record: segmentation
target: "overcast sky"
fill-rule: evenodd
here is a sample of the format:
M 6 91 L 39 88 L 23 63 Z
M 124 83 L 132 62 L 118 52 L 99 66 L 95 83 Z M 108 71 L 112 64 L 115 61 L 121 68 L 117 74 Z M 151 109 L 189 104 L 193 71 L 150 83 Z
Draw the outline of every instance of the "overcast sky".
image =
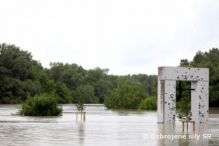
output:
M 0 0 L 0 43 L 5 43 L 14 44 L 32 53 L 33 58 L 41 62 L 44 67 L 49 67 L 49 62 L 77 63 L 87 69 L 98 67 L 110 69 L 109 74 L 132 74 L 136 73 L 157 74 L 157 66 L 177 66 L 182 58 L 192 59 L 195 54 L 198 50 L 207 51 L 211 48 L 219 46 L 219 0 Z

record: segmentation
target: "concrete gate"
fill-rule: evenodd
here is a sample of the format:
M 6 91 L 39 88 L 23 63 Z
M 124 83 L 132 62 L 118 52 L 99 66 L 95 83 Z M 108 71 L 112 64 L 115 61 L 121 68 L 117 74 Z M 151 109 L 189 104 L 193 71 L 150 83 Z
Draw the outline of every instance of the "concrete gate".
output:
M 157 109 L 158 115 L 158 123 L 162 123 L 173 124 L 175 123 L 176 111 L 176 81 L 191 81 L 191 86 L 194 90 L 191 91 L 191 104 L 192 120 L 196 122 L 197 123 L 206 123 L 208 119 L 209 101 L 209 69 L 207 68 L 201 68 L 179 67 L 159 67 L 158 70 L 158 98 L 157 103 L 158 111 Z

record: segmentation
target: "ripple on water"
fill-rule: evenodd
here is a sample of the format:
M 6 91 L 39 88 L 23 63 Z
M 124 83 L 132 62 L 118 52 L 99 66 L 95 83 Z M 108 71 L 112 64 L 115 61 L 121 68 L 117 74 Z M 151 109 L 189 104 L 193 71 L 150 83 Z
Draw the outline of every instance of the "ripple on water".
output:
M 156 112 L 145 112 L 121 110 L 120 111 L 112 110 L 106 110 L 103 105 L 87 105 L 87 122 L 76 121 L 76 117 L 75 113 L 76 109 L 74 105 L 63 105 L 63 116 L 57 117 L 31 117 L 13 116 L 10 114 L 19 111 L 20 105 L 0 105 L 0 146 L 70 146 L 75 145 L 94 146 L 131 146 L 136 145 L 141 146 L 145 145 L 156 146 L 163 146 L 167 143 L 171 145 L 187 146 L 192 145 L 201 145 L 195 141 L 187 140 L 174 141 L 174 144 L 167 140 L 159 140 L 145 139 L 145 135 L 149 135 L 170 132 L 170 129 L 157 124 L 157 116 Z M 209 145 L 219 145 L 219 123 L 219 114 L 214 112 L 210 117 L 208 131 L 213 135 L 212 139 L 202 144 Z M 181 133 L 181 124 L 177 123 L 173 132 L 177 133 Z

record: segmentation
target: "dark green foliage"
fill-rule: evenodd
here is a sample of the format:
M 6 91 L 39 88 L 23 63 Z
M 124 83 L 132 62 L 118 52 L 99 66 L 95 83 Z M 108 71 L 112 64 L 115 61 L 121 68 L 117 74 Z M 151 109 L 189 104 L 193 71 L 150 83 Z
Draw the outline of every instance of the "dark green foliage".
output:
M 219 50 L 216 48 L 212 48 L 214 49 L 210 49 L 208 52 L 204 52 L 198 51 L 194 57 L 192 61 L 184 61 L 187 59 L 181 60 L 181 61 L 180 65 L 183 66 L 200 67 L 205 67 L 209 68 L 210 76 L 209 74 L 210 79 L 209 88 L 209 94 L 210 106 L 218 106 L 219 100 Z
M 190 120 L 191 120 L 191 115 L 192 117 L 191 112 L 191 99 L 187 97 L 183 97 L 185 98 L 181 98 L 177 103 L 177 107 L 176 105 L 177 109 L 177 113 L 178 113 L 177 115 L 179 119 Z
M 78 98 L 83 99 L 84 103 L 98 103 L 98 98 L 95 96 L 94 91 L 94 87 L 90 85 L 84 85 L 80 86 L 77 90 L 77 97 L 80 97 Z
M 95 68 L 96 69 L 88 70 L 87 75 L 85 79 L 85 85 L 88 85 L 93 87 L 94 93 L 95 98 L 96 98 L 95 102 L 102 103 L 104 102 L 106 96 L 111 95 L 112 89 L 114 88 L 113 85 L 112 80 L 110 80 L 108 74 L 107 76 L 108 70 L 109 69 L 105 69 Z M 86 101 L 87 104 L 90 101 Z
M 140 102 L 138 109 L 139 107 L 139 109 L 148 110 L 156 110 L 157 108 L 157 101 L 156 97 L 148 97 L 146 98 Z
M 191 89 L 190 91 L 191 87 L 191 82 L 187 81 L 176 81 L 176 99 L 177 103 L 181 98 L 189 98 L 190 100 L 191 96 Z M 180 88 L 181 85 L 181 90 Z
M 84 98 L 84 103 L 104 103 L 110 108 L 137 108 L 140 102 L 143 97 L 139 95 L 139 91 L 144 92 L 145 96 L 156 96 L 157 92 L 157 75 L 149 75 L 143 74 L 122 76 L 108 75 L 108 69 L 102 69 L 98 68 L 87 70 L 76 64 L 51 63 L 51 68 L 47 69 L 43 68 L 39 62 L 34 60 L 29 52 L 21 50 L 20 48 L 13 45 L 5 44 L 0 44 L 0 103 L 20 103 L 33 96 L 45 93 L 50 93 L 52 92 L 56 94 L 59 103 L 78 103 L 79 97 L 77 97 L 82 95 Z M 180 66 L 203 67 L 208 67 L 210 70 L 210 105 L 215 106 L 219 106 L 219 49 L 214 48 L 206 52 L 198 51 L 191 62 L 186 59 L 181 60 Z M 184 98 L 187 93 L 183 93 Z
M 21 114 L 27 116 L 57 116 L 61 114 L 62 113 L 62 109 L 58 107 L 58 105 L 57 98 L 52 94 L 40 94 L 42 95 L 37 95 L 26 100 L 22 105 L 22 107 Z
M 99 103 L 103 103 L 105 99 L 105 97 L 110 96 L 113 89 L 113 84 L 108 80 L 100 80 L 95 86 L 95 91 L 94 89 L 95 95 L 97 98 L 98 96 L 98 101 Z
M 103 103 L 105 96 L 110 94 L 113 88 L 112 79 L 111 81 L 109 77 L 107 74 L 108 70 L 107 69 L 103 69 L 97 68 L 90 70 L 84 70 L 82 67 L 75 64 L 51 63 L 51 69 L 47 71 L 51 79 L 52 77 L 56 83 L 56 90 L 60 91 L 60 87 L 59 84 L 65 84 L 67 88 L 68 88 L 70 92 L 65 94 L 64 92 L 60 95 L 67 95 L 71 94 L 70 101 L 68 100 L 70 102 L 77 103 L 78 98 L 77 95 L 86 93 L 87 94 L 84 100 L 85 103 Z M 59 101 L 63 101 L 63 98 L 67 98 L 66 96 L 62 96 L 62 100 Z M 63 103 L 67 103 L 65 99 Z M 79 92 L 83 92 L 84 93 L 79 93 Z
M 108 69 L 102 69 L 98 68 L 86 70 L 76 64 L 51 63 L 50 69 L 43 68 L 39 62 L 32 59 L 31 53 L 22 50 L 14 45 L 2 44 L 0 46 L 0 103 L 20 103 L 30 97 L 41 94 L 46 93 L 50 93 L 52 92 L 56 94 L 59 103 L 78 103 L 79 97 L 77 96 L 83 96 L 84 99 L 84 103 L 101 103 L 105 102 L 105 97 L 111 97 L 113 91 L 117 88 L 120 83 L 121 79 L 129 79 L 142 85 L 142 89 L 146 90 L 148 96 L 156 96 L 156 76 L 151 76 L 140 74 L 139 75 L 125 76 L 108 75 Z
M 43 70 L 42 66 L 37 61 L 33 60 L 31 55 L 29 52 L 23 51 L 13 45 L 1 44 L 0 47 L 0 103 L 18 103 L 26 99 L 30 96 L 32 96 L 41 92 L 47 92 L 51 90 L 53 82 L 47 78 L 47 76 Z
M 61 82 L 65 84 L 70 90 L 75 90 L 82 84 L 83 84 L 85 76 L 86 76 L 86 69 L 85 71 L 82 67 L 75 64 L 71 64 L 55 63 L 51 63 L 50 65 L 51 67 L 49 71 L 48 69 L 48 73 L 51 78 L 54 79 L 55 82 Z
M 84 97 L 82 96 L 76 96 L 78 97 L 77 100 L 76 106 L 78 111 L 80 111 L 82 115 L 82 112 L 84 109 L 85 111 L 84 101 Z
M 188 60 L 186 59 L 181 59 L 180 64 L 180 66 L 185 67 L 190 66 L 190 64 Z
M 138 81 L 143 84 L 143 87 L 144 85 L 146 92 L 147 90 L 147 95 L 149 96 L 153 96 L 157 95 L 157 76 L 155 75 L 137 74 L 139 75 L 133 75 L 130 77 Z
M 67 103 L 71 103 L 73 102 L 73 98 L 71 97 L 75 96 L 73 94 L 68 87 L 65 87 L 67 86 L 63 83 L 59 82 L 57 82 L 55 88 L 55 92 L 58 97 L 58 102 L 63 104 Z
M 105 102 L 105 104 L 107 108 L 118 109 L 137 109 L 142 99 L 143 100 L 147 95 L 146 90 L 145 90 L 143 85 L 140 82 L 133 80 L 125 78 L 119 81 L 118 86 L 117 88 L 113 90 L 111 97 L 108 97 Z

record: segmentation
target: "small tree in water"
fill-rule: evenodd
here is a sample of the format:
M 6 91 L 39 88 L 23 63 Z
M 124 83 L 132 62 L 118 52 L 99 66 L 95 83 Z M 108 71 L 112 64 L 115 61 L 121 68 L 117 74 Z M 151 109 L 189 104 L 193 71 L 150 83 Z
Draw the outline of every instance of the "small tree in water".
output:
M 81 119 L 82 119 L 82 115 L 84 110 L 85 110 L 84 102 L 84 98 L 82 96 L 78 96 L 78 100 L 76 104 L 77 110 L 80 111 L 81 115 Z
M 183 97 L 185 98 L 183 98 L 178 102 L 177 103 L 178 110 L 179 114 L 178 113 L 178 118 L 181 119 L 189 121 L 191 120 L 191 115 L 192 117 L 191 112 L 191 102 L 189 98 Z
M 84 87 L 82 86 L 80 86 L 77 90 L 77 100 L 76 105 L 78 112 L 79 110 L 81 115 L 81 119 L 82 121 L 83 112 L 85 109 L 84 103 L 85 101 L 86 95 L 86 91 Z M 84 119 L 85 121 L 85 116 Z

